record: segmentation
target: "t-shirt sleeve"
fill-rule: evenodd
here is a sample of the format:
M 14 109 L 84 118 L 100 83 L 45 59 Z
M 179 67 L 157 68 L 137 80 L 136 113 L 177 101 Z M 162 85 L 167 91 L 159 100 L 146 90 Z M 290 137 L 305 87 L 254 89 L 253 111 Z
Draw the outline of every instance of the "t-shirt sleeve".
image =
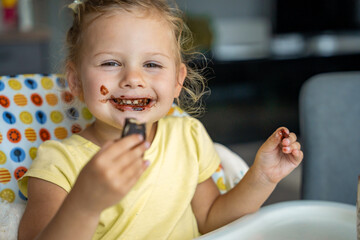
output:
M 220 164 L 220 158 L 215 149 L 214 144 L 201 122 L 197 119 L 193 119 L 192 127 L 191 131 L 197 148 L 198 155 L 199 175 L 198 180 L 198 184 L 208 179 L 218 168 Z
M 70 160 L 71 158 L 71 153 L 67 151 L 63 144 L 57 141 L 49 140 L 40 145 L 37 151 L 37 155 L 30 167 L 28 171 L 18 181 L 18 185 L 20 190 L 26 197 L 28 196 L 27 191 L 28 178 L 31 177 L 39 178 L 48 181 L 57 185 L 61 187 L 68 192 L 69 192 L 76 178 L 76 174 Z

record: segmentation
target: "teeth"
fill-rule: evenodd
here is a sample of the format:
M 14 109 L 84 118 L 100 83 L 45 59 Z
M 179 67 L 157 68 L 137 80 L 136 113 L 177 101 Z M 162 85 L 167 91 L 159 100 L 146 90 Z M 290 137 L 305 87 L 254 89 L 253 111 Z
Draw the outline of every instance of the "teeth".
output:
M 132 100 L 118 99 L 114 99 L 114 102 L 120 105 L 125 105 L 140 106 L 144 106 L 148 104 L 150 100 L 148 99 L 140 99 Z

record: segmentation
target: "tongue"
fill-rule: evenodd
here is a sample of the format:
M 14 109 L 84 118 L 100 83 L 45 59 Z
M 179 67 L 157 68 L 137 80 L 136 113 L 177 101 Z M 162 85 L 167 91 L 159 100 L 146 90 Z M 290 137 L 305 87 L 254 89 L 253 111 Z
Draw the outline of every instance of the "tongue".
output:
M 133 110 L 136 111 L 140 111 L 144 110 L 144 108 L 140 107 L 133 107 Z

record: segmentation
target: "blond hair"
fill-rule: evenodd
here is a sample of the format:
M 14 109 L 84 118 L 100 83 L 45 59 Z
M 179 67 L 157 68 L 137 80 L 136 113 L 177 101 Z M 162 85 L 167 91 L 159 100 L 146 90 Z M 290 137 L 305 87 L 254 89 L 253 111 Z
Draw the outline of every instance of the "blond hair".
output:
M 203 111 L 203 104 L 201 97 L 208 92 L 205 77 L 201 74 L 205 68 L 200 69 L 190 66 L 198 55 L 199 53 L 194 52 L 192 44 L 193 40 L 192 33 L 183 20 L 182 13 L 176 6 L 172 7 L 166 0 L 86 0 L 76 6 L 74 10 L 74 17 L 73 24 L 67 33 L 66 44 L 67 52 L 66 63 L 72 62 L 78 65 L 79 59 L 79 52 L 81 48 L 82 40 L 82 33 L 86 26 L 84 19 L 88 14 L 97 13 L 101 16 L 114 10 L 124 10 L 130 12 L 137 10 L 142 10 L 146 12 L 155 11 L 167 21 L 172 29 L 176 40 L 176 58 L 178 65 L 183 62 L 187 69 L 187 74 L 179 98 L 176 99 L 176 103 L 186 112 L 194 116 L 199 116 Z M 202 58 L 204 56 L 200 54 Z

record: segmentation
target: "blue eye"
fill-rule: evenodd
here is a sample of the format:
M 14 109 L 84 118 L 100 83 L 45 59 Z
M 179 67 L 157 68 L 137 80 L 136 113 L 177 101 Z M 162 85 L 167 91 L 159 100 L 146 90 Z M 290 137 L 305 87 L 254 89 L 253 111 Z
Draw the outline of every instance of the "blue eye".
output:
M 154 63 L 147 63 L 143 65 L 145 66 L 143 67 L 150 68 L 162 68 L 162 66 L 158 64 Z
M 105 66 L 108 67 L 106 66 L 113 67 L 120 66 L 120 64 L 116 62 L 112 61 L 108 62 L 106 62 L 101 64 L 101 66 Z

